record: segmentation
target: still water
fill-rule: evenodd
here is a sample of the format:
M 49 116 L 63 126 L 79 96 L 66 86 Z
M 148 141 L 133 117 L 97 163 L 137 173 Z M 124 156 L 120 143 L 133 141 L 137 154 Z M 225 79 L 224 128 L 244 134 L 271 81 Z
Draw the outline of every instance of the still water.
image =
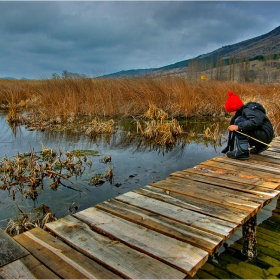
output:
M 58 218 L 69 214 L 71 205 L 78 205 L 78 211 L 93 206 L 98 203 L 135 189 L 142 187 L 150 183 L 164 179 L 172 172 L 192 167 L 208 159 L 221 155 L 221 145 L 207 142 L 203 140 L 192 139 L 190 142 L 186 142 L 186 135 L 172 148 L 168 149 L 147 144 L 137 135 L 135 122 L 128 120 L 118 121 L 118 131 L 110 136 L 101 136 L 96 139 L 91 139 L 86 135 L 69 131 L 65 132 L 30 131 L 24 126 L 11 128 L 7 122 L 5 114 L 0 114 L 0 160 L 5 156 L 11 158 L 19 154 L 27 153 L 31 151 L 38 152 L 42 151 L 42 146 L 58 151 L 93 150 L 98 154 L 90 158 L 92 165 L 87 167 L 81 176 L 71 178 L 77 191 L 61 186 L 56 190 L 50 189 L 46 183 L 35 201 L 24 198 L 18 191 L 14 199 L 8 191 L 0 190 L 0 228 L 5 229 L 9 218 L 14 219 L 19 216 L 19 211 L 16 206 L 17 204 L 24 212 L 28 213 L 43 203 L 49 206 L 52 212 Z M 192 131 L 202 135 L 206 128 L 211 126 L 213 120 L 194 121 L 182 121 L 184 132 Z M 106 181 L 103 185 L 96 186 L 90 183 L 90 179 L 97 174 L 105 173 L 111 167 L 114 174 L 112 182 Z M 225 136 L 227 122 L 222 122 L 221 127 Z M 106 156 L 111 156 L 111 162 L 107 163 L 101 161 Z

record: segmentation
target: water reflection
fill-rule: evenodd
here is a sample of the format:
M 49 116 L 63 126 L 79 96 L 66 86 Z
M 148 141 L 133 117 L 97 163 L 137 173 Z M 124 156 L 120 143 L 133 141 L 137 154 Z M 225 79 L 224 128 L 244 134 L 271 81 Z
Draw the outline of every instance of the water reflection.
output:
M 122 120 L 118 122 L 118 129 L 115 134 L 99 136 L 91 139 L 83 134 L 71 131 L 60 132 L 50 131 L 29 131 L 23 126 L 9 127 L 4 115 L 0 115 L 0 126 L 1 130 L 0 143 L 0 157 L 12 157 L 20 153 L 25 153 L 31 150 L 38 152 L 42 150 L 42 145 L 49 148 L 62 151 L 87 150 L 94 150 L 99 152 L 96 156 L 90 156 L 93 165 L 86 167 L 82 175 L 71 179 L 83 192 L 77 192 L 62 186 L 55 190 L 50 189 L 47 185 L 40 190 L 35 201 L 24 199 L 18 194 L 13 201 L 12 194 L 6 191 L 0 191 L 0 225 L 2 229 L 6 226 L 8 218 L 15 218 L 18 214 L 17 203 L 21 209 L 27 213 L 43 203 L 49 206 L 52 211 L 58 218 L 69 214 L 73 209 L 82 210 L 103 201 L 129 191 L 166 178 L 170 173 L 191 167 L 210 158 L 220 155 L 221 146 L 201 138 L 197 139 L 190 139 L 186 136 L 191 132 L 202 135 L 206 128 L 213 124 L 213 120 L 205 120 L 198 122 L 186 121 L 182 123 L 185 134 L 177 140 L 176 146 L 158 146 L 136 135 L 136 126 L 133 120 Z M 111 181 L 107 181 L 100 185 L 90 184 L 90 179 L 97 174 L 105 173 L 112 167 L 113 176 Z M 105 163 L 101 160 L 105 156 L 111 156 L 111 162 Z M 225 134 L 226 122 L 220 124 Z

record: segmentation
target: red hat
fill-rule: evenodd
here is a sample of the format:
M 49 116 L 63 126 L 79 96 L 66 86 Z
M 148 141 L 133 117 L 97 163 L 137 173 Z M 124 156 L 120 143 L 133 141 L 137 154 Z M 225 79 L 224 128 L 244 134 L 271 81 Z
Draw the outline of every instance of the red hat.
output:
M 235 94 L 231 91 L 228 92 L 228 97 L 225 104 L 225 108 L 227 112 L 231 112 L 239 110 L 243 105 L 244 105 L 239 96 Z

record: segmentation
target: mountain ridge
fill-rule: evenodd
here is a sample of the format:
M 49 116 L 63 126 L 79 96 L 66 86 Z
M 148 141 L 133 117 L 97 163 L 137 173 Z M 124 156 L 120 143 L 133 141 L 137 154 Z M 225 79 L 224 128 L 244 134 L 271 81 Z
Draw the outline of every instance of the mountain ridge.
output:
M 247 57 L 251 59 L 257 56 L 264 56 L 272 54 L 280 54 L 280 25 L 271 31 L 265 34 L 249 39 L 233 44 L 224 46 L 206 54 L 203 54 L 188 60 L 184 60 L 158 68 L 142 69 L 137 69 L 125 70 L 101 76 L 104 77 L 120 77 L 139 76 L 145 74 L 162 74 L 171 70 L 173 71 L 173 74 L 180 73 L 186 70 L 190 61 L 194 59 L 203 59 L 210 60 L 212 57 L 215 61 L 218 57 L 225 59 L 230 57 L 230 55 L 234 55 L 238 57 Z

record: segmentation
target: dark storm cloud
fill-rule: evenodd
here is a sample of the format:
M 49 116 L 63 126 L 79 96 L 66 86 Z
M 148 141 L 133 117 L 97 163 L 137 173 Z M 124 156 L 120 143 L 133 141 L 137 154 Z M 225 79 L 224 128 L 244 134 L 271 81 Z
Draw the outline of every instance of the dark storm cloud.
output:
M 240 2 L 218 1 L 214 2 L 204 1 L 195 2 L 183 1 L 174 2 L 144 1 L 134 2 L 88 1 L 82 2 L 54 1 L 8 2 L 0 1 L 0 77 L 6 76 L 36 78 L 48 76 L 55 72 L 60 73 L 64 70 L 89 75 L 100 75 L 130 69 L 159 67 L 210 52 L 224 45 L 232 44 L 264 34 L 279 26 L 279 2 Z

